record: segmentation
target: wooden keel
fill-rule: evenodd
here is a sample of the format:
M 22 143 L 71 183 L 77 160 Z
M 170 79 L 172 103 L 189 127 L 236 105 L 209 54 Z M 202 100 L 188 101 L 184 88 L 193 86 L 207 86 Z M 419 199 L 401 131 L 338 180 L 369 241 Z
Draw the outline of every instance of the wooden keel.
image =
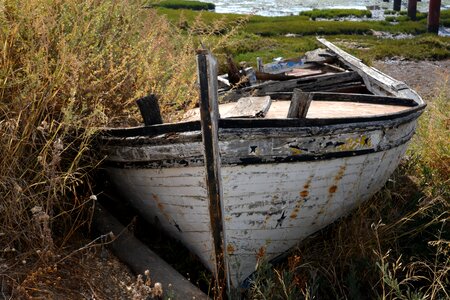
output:
M 222 299 L 226 298 L 226 294 L 230 287 L 230 283 L 227 270 L 227 256 L 224 248 L 225 240 L 225 234 L 223 226 L 223 209 L 222 200 L 223 196 L 221 182 L 219 145 L 218 130 L 219 126 L 218 121 L 219 117 L 217 83 L 217 60 L 206 50 L 199 50 L 197 57 L 198 74 L 200 86 L 200 105 L 201 127 L 204 152 L 204 161 L 206 172 L 206 182 L 209 205 L 210 218 L 214 247 L 215 255 L 217 287 L 217 296 Z
M 161 282 L 166 297 L 168 296 L 167 291 L 172 292 L 171 296 L 175 299 L 211 299 L 190 282 L 141 242 L 117 220 L 101 205 L 97 203 L 95 209 L 93 223 L 100 234 L 106 234 L 112 232 L 116 238 L 111 245 L 113 252 L 137 274 L 144 274 L 146 270 L 150 271 L 152 282 Z M 169 290 L 169 283 L 173 286 Z

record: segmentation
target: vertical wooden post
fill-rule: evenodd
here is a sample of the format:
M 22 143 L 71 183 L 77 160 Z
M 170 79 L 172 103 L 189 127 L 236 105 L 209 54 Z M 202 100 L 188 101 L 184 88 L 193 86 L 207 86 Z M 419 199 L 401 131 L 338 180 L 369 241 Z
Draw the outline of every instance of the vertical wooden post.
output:
M 262 59 L 263 58 L 257 57 L 257 70 L 260 72 L 264 72 L 264 67 Z
M 198 50 L 197 59 L 198 75 L 200 86 L 200 109 L 202 136 L 204 147 L 204 157 L 205 161 L 207 189 L 209 200 L 209 211 L 214 245 L 216 265 L 217 287 L 218 289 L 217 294 L 219 297 L 226 298 L 227 286 L 230 287 L 227 265 L 227 257 L 225 247 L 225 235 L 223 227 L 223 211 L 222 200 L 223 196 L 221 183 L 218 126 L 219 112 L 218 107 L 217 60 L 206 50 Z
M 416 20 L 417 8 L 417 0 L 408 0 L 408 15 L 411 20 Z
M 312 95 L 309 93 L 305 93 L 303 92 L 299 89 L 294 89 L 293 94 L 288 112 L 287 118 L 306 118 L 307 113 L 312 100 Z
M 430 0 L 429 4 L 428 23 L 428 32 L 438 34 L 439 30 L 440 9 L 441 4 L 441 0 Z
M 161 115 L 157 97 L 153 94 L 149 94 L 151 95 L 136 100 L 136 102 L 140 110 L 145 126 L 149 126 L 157 124 L 162 124 L 163 122 Z
M 394 0 L 393 6 L 393 10 L 396 11 L 400 11 L 401 9 L 401 0 Z

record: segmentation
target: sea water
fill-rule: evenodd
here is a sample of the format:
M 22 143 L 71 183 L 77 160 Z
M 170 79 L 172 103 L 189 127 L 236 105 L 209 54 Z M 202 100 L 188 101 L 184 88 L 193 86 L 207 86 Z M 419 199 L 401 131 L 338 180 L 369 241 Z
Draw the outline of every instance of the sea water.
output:
M 366 7 L 384 9 L 392 9 L 393 5 L 393 0 L 386 2 L 379 0 L 309 0 L 200 0 L 203 2 L 208 2 L 216 4 L 216 12 L 221 13 L 255 14 L 257 15 L 270 16 L 297 15 L 299 12 L 313 9 L 332 8 L 345 8 L 366 9 Z M 428 11 L 429 0 L 423 0 L 417 3 L 419 11 Z M 450 0 L 442 0 L 442 5 L 443 9 L 450 8 Z M 407 0 L 402 1 L 403 7 L 402 9 L 406 9 L 407 4 Z

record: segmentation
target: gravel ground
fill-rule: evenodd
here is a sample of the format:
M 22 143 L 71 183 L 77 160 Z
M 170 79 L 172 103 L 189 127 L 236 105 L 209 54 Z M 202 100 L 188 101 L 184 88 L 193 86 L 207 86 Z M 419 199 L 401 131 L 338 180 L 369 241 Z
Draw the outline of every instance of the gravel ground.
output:
M 438 91 L 443 88 L 443 85 L 450 86 L 450 60 L 438 61 L 417 61 L 395 60 L 386 60 L 382 61 L 376 61 L 373 66 L 383 72 L 398 80 L 404 81 L 408 85 L 419 93 L 426 102 L 431 101 Z

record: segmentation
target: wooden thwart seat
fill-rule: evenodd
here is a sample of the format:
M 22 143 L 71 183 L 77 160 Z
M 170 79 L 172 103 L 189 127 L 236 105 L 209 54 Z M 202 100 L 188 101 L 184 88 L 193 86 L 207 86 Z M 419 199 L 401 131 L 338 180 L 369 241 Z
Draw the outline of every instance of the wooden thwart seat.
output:
M 269 110 L 271 105 L 272 100 L 270 96 L 263 96 L 261 97 L 245 97 L 240 99 L 236 102 L 233 102 L 219 105 L 219 112 L 221 118 L 264 118 Z M 200 116 L 199 109 L 197 108 L 186 112 L 183 117 L 183 121 L 190 121 L 199 120 Z

